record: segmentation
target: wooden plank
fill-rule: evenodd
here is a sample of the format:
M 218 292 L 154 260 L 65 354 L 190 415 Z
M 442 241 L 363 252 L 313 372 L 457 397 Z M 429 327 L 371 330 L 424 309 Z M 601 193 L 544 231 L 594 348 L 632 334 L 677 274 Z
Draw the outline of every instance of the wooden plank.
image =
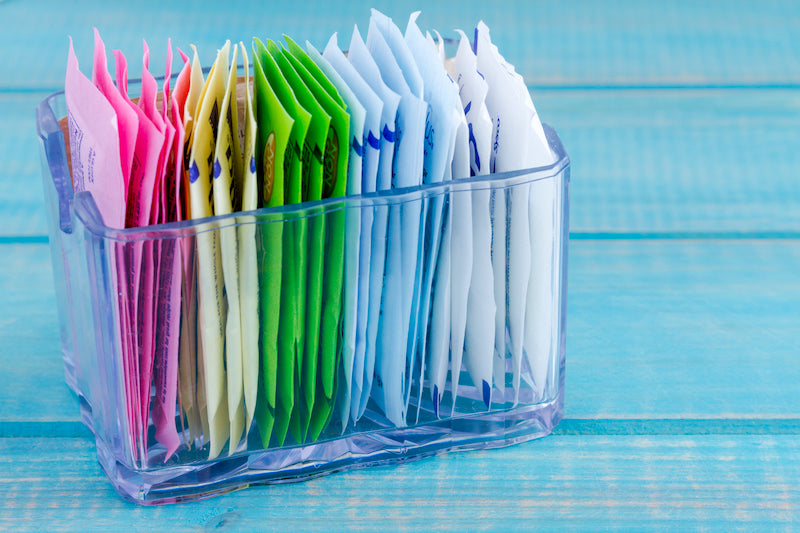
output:
M 35 109 L 41 100 L 47 96 L 47 92 L 33 92 L 31 93 L 12 93 L 0 94 L 0 163 L 0 187 L 4 191 L 0 196 L 0 236 L 16 236 L 47 235 L 46 227 L 39 150 L 36 135 Z
M 534 91 L 534 99 L 542 119 L 555 125 L 572 160 L 571 229 L 578 233 L 681 233 L 691 236 L 698 233 L 748 234 L 752 232 L 800 232 L 800 181 L 796 177 L 800 162 L 800 127 L 800 94 L 796 91 L 678 91 Z
M 3 370 L 0 374 L 0 426 L 12 422 L 14 431 L 45 433 L 51 429 L 55 432 L 64 431 L 64 427 L 53 429 L 60 424 L 67 423 L 72 427 L 79 418 L 78 402 L 65 383 L 49 249 L 46 244 L 0 244 L 0 347 L 0 358 Z M 0 434 L 8 434 L 7 430 L 0 429 Z M 37 423 L 37 428 L 25 423 Z
M 578 419 L 675 418 L 800 418 L 800 362 L 797 358 L 800 347 L 797 325 L 800 321 L 800 278 L 796 275 L 800 257 L 800 240 L 710 241 L 631 240 L 627 241 L 574 241 L 570 244 L 566 391 L 566 417 Z M 76 404 L 64 384 L 47 247 L 43 245 L 4 245 L 0 267 L 0 345 L 14 348 L 0 351 L 0 423 L 36 422 L 38 428 L 13 426 L 24 434 L 40 434 L 59 421 L 71 424 L 79 418 Z M 75 431 L 56 425 L 52 431 Z
M 95 460 L 93 443 L 87 438 L 0 439 L 0 529 L 92 530 L 155 529 L 178 531 L 202 529 L 229 530 L 394 530 L 512 530 L 537 527 L 550 529 L 663 528 L 671 530 L 792 528 L 800 518 L 800 494 L 796 482 L 800 473 L 800 442 L 795 435 L 721 436 L 553 436 L 499 450 L 453 453 L 408 464 L 340 473 L 303 483 L 254 487 L 201 502 L 145 509 L 123 501 L 114 492 Z
M 577 234 L 651 233 L 689 236 L 719 232 L 725 235 L 784 234 L 800 235 L 800 180 L 794 179 L 800 164 L 800 92 L 787 90 L 761 91 L 739 90 L 713 91 L 544 91 L 533 92 L 541 118 L 555 126 L 572 160 L 571 230 Z M 33 109 L 45 93 L 19 95 L 0 94 L 0 112 L 9 126 L 0 132 L 0 157 L 10 172 L 0 174 L 0 187 L 9 192 L 0 197 L 0 235 L 44 235 L 46 231 L 37 147 L 32 135 L 15 133 L 34 131 Z
M 788 0 L 757 2 L 715 0 L 701 3 L 677 0 L 657 4 L 627 0 L 543 4 L 518 1 L 491 8 L 479 0 L 426 3 L 421 21 L 422 28 L 437 28 L 445 35 L 453 35 L 452 28 L 461 28 L 469 33 L 481 17 L 489 24 L 503 54 L 536 86 L 567 85 L 749 85 L 800 84 L 800 59 L 796 47 L 797 22 L 800 6 Z M 141 51 L 142 37 L 153 47 L 152 65 L 162 65 L 167 36 L 186 50 L 191 42 L 198 44 L 205 64 L 210 64 L 216 49 L 227 39 L 249 43 L 253 36 L 278 38 L 284 33 L 322 47 L 333 32 L 341 32 L 340 42 L 346 47 L 355 22 L 365 34 L 371 5 L 386 11 L 404 29 L 412 8 L 404 2 L 351 3 L 335 4 L 321 1 L 293 2 L 267 6 L 255 0 L 237 5 L 153 2 L 122 4 L 92 0 L 79 9 L 51 0 L 38 3 L 35 10 L 23 2 L 5 2 L 0 23 L 0 49 L 15 51 L 6 56 L 0 71 L 2 89 L 55 88 L 62 85 L 68 35 L 73 35 L 82 65 L 90 65 L 91 25 L 97 25 L 111 48 L 119 48 L 131 58 Z M 131 73 L 139 72 L 139 61 L 131 61 Z
M 611 418 L 677 418 L 786 416 L 795 417 L 800 413 L 800 338 L 797 325 L 800 321 L 800 278 L 796 275 L 800 257 L 800 242 L 775 240 L 730 241 L 680 241 L 632 240 L 599 242 L 573 241 L 570 247 L 567 341 L 566 412 L 568 417 Z
M 62 85 L 67 33 L 73 33 L 83 68 L 91 64 L 91 37 L 84 14 L 91 13 L 110 45 L 135 58 L 144 36 L 153 48 L 152 65 L 162 65 L 166 35 L 182 46 L 196 41 L 206 65 L 225 38 L 277 37 L 283 32 L 321 46 L 335 30 L 346 45 L 354 21 L 365 31 L 369 4 L 298 3 L 267 7 L 262 3 L 236 6 L 145 3 L 128 6 L 94 0 L 80 10 L 51 1 L 37 3 L 1 2 L 0 49 L 11 51 L 0 66 L 0 162 L 0 224 L 0 393 L 0 529 L 242 529 L 492 529 L 548 528 L 791 529 L 800 521 L 799 465 L 800 404 L 798 348 L 800 196 L 798 138 L 800 66 L 796 37 L 800 5 L 786 1 L 645 3 L 626 0 L 545 5 L 517 2 L 487 11 L 485 1 L 443 2 L 426 5 L 422 26 L 469 28 L 483 15 L 504 55 L 529 79 L 541 117 L 558 129 L 573 160 L 572 230 L 584 240 L 572 241 L 567 351 L 567 418 L 549 438 L 503 450 L 454 454 L 407 465 L 340 474 L 302 484 L 255 488 L 200 503 L 153 510 L 120 501 L 96 464 L 92 439 L 79 424 L 77 402 L 64 386 L 47 247 L 36 243 L 45 233 L 37 155 L 33 134 L 33 107 L 45 93 Z M 404 25 L 409 7 L 398 2 L 378 6 Z

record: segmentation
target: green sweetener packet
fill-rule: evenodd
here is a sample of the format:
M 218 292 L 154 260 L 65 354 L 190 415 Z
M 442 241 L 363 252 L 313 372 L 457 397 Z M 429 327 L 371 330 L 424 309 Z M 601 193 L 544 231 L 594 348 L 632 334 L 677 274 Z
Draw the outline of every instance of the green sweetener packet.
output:
M 280 439 L 282 443 L 294 403 L 294 353 L 282 353 L 278 348 L 279 324 L 281 310 L 283 271 L 283 237 L 284 229 L 280 216 L 272 215 L 258 225 L 259 234 L 258 263 L 260 333 L 259 346 L 261 365 L 259 380 L 256 419 L 264 448 L 268 447 L 273 428 L 277 419 L 279 428 L 283 428 Z M 284 205 L 285 189 L 285 159 L 294 120 L 285 109 L 266 78 L 257 47 L 253 45 L 254 99 L 256 127 L 255 165 L 257 173 L 257 188 L 260 193 L 259 205 L 263 207 L 275 207 Z
M 310 422 L 311 439 L 316 440 L 330 419 L 335 399 L 334 394 L 341 349 L 340 325 L 344 264 L 345 210 L 333 208 L 325 216 L 324 271 L 322 293 L 322 318 L 320 330 L 318 378 L 316 384 L 317 396 Z M 347 170 L 349 150 L 349 134 L 350 118 L 340 96 L 333 85 L 303 49 L 285 35 L 288 50 L 284 53 L 308 89 L 331 119 L 325 140 L 323 182 L 323 198 L 344 196 L 347 184 Z
M 290 429 L 300 442 L 305 441 L 315 400 L 320 333 L 320 317 L 322 302 L 323 262 L 325 228 L 323 216 L 314 209 L 304 213 L 307 217 L 307 269 L 305 273 L 306 290 L 305 313 L 305 342 L 303 348 L 303 356 L 300 403 L 290 424 Z M 315 201 L 322 199 L 323 179 L 323 153 L 330 126 L 330 117 L 305 84 L 288 58 L 273 41 L 267 41 L 267 47 L 301 106 L 312 114 L 302 153 L 303 165 L 302 185 L 303 201 Z
M 307 222 L 304 217 L 298 216 L 282 220 L 282 244 L 280 298 L 277 345 L 278 349 L 278 374 L 276 386 L 277 406 L 273 428 L 277 444 L 283 446 L 296 401 L 299 397 L 299 386 L 302 374 L 304 338 L 305 277 L 307 269 L 306 262 Z M 312 116 L 300 105 L 271 55 L 259 39 L 254 40 L 254 59 L 258 62 L 266 80 L 283 108 L 293 121 L 288 137 L 283 162 L 284 190 L 283 203 L 288 205 L 302 202 L 302 149 Z M 293 432 L 296 442 L 302 442 L 300 433 Z M 278 263 L 274 259 L 266 259 Z

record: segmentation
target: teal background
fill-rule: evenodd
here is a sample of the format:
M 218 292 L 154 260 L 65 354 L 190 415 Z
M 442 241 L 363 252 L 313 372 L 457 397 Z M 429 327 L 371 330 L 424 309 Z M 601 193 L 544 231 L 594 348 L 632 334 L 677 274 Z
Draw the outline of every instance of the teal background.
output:
M 263 2 L 239 3 L 141 2 L 133 3 L 0 0 L 0 529 L 159 530 L 522 529 L 800 529 L 800 53 L 800 4 L 789 1 L 640 2 L 617 0 L 590 2 Z M 141 508 L 119 499 L 97 464 L 93 439 L 79 421 L 78 403 L 63 381 L 33 110 L 46 95 L 63 87 L 68 35 L 72 35 L 83 72 L 91 72 L 92 26 L 98 26 L 108 48 L 126 52 L 131 76 L 138 76 L 142 37 L 150 44 L 152 71 L 162 71 L 167 37 L 184 50 L 193 42 L 207 65 L 225 39 L 278 38 L 283 33 L 321 48 L 335 30 L 345 46 L 356 22 L 364 33 L 373 4 L 404 28 L 409 13 L 422 8 L 420 25 L 452 36 L 452 28 L 471 29 L 482 17 L 503 54 L 527 80 L 541 118 L 556 128 L 573 162 L 567 334 L 566 418 L 551 437 L 501 450 L 449 454 L 404 465 L 336 474 L 305 483 L 253 488 L 202 502 L 156 508 Z

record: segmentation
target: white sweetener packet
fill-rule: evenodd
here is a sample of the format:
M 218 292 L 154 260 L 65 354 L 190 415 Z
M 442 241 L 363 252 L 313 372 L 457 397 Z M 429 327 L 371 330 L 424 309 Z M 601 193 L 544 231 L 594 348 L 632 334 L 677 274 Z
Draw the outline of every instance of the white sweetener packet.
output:
M 417 65 L 423 81 L 424 99 L 428 103 L 423 150 L 423 183 L 439 183 L 443 181 L 452 160 L 452 146 L 456 124 L 453 118 L 449 97 L 450 82 L 444 69 L 436 46 L 427 40 L 416 23 L 419 11 L 411 15 L 406 30 L 405 39 Z M 422 235 L 422 272 L 416 292 L 422 296 L 412 310 L 412 340 L 408 357 L 413 358 L 417 354 L 429 353 L 427 344 L 430 313 L 432 301 L 431 295 L 435 270 L 442 236 L 444 197 L 439 194 L 426 203 L 422 217 L 424 228 Z M 431 394 L 436 389 L 438 398 L 433 399 L 437 415 L 446 376 L 440 372 L 436 374 L 437 381 L 431 385 Z M 420 357 L 418 382 L 422 384 L 427 362 Z M 443 366 L 438 358 L 447 357 L 446 350 L 435 353 L 437 369 Z M 423 392 L 420 385 L 419 396 Z
M 361 232 L 359 248 L 359 266 L 356 339 L 353 367 L 352 387 L 350 409 L 353 422 L 357 422 L 364 410 L 369 395 L 374 365 L 374 338 L 372 343 L 371 362 L 366 361 L 368 344 L 367 327 L 369 322 L 372 237 L 375 209 L 365 208 L 361 210 Z M 323 56 L 352 90 L 365 109 L 363 140 L 363 151 L 361 185 L 363 193 L 374 193 L 377 189 L 377 179 L 379 162 L 381 153 L 381 130 L 383 115 L 383 101 L 362 77 L 338 47 L 336 34 L 334 34 L 326 46 Z
M 503 58 L 491 42 L 488 27 L 481 21 L 476 30 L 476 52 L 478 69 L 484 76 L 488 85 L 486 105 L 493 123 L 493 140 L 490 166 L 491 172 L 504 172 L 551 164 L 554 160 L 535 109 L 523 80 Z M 496 226 L 492 253 L 495 278 L 495 296 L 498 304 L 496 325 L 502 329 L 496 333 L 496 351 L 505 353 L 505 346 L 498 346 L 506 326 L 512 362 L 515 404 L 518 399 L 524 341 L 525 315 L 528 307 L 536 307 L 536 302 L 528 305 L 528 288 L 531 278 L 532 259 L 530 246 L 512 246 L 504 251 L 504 242 L 530 243 L 532 224 L 529 218 L 531 203 L 530 186 L 521 185 L 506 194 L 496 193 L 494 200 L 494 221 L 507 220 L 505 240 L 500 241 Z M 552 226 L 536 225 L 537 243 L 543 235 L 552 240 Z M 552 277 L 551 266 L 535 273 L 535 283 L 542 283 Z M 504 294 L 498 295 L 498 278 L 505 274 Z M 540 201 L 552 204 L 553 197 L 552 193 Z M 548 190 L 541 191 L 537 186 L 537 194 L 547 196 Z M 506 256 L 505 265 L 499 264 L 501 256 Z
M 364 375 L 362 392 L 356 419 L 365 412 L 372 388 L 373 375 L 375 371 L 376 350 L 380 320 L 380 313 L 384 281 L 389 210 L 387 206 L 375 206 L 372 226 L 368 291 L 369 297 L 366 334 L 366 349 L 364 359 Z M 382 80 L 380 72 L 356 27 L 354 30 L 349 49 L 348 59 L 355 69 L 383 102 L 381 121 L 380 153 L 377 176 L 377 191 L 390 190 L 392 185 L 392 174 L 395 146 L 395 132 L 397 112 L 400 101 L 400 95 L 390 89 Z
M 359 306 L 363 296 L 360 292 L 360 243 L 365 239 L 362 230 L 362 212 L 358 209 L 347 209 L 345 216 L 346 237 L 343 335 L 343 363 L 341 367 L 341 377 L 345 384 L 338 397 L 337 401 L 343 433 L 347 427 L 351 412 L 355 388 L 353 384 L 355 380 L 354 371 L 356 359 L 360 359 L 358 393 L 360 393 L 363 376 L 363 331 L 360 356 L 358 354 L 358 328 Z M 361 103 L 357 95 L 331 63 L 310 44 L 306 42 L 308 55 L 328 78 L 345 103 L 350 117 L 350 144 L 347 183 L 347 195 L 357 195 L 362 193 L 362 179 L 364 159 L 367 148 L 365 141 L 365 127 L 368 117 L 367 107 Z M 372 93 L 374 100 L 366 103 L 373 115 L 375 123 L 379 123 L 379 112 L 380 100 Z M 350 67 L 340 50 L 336 48 L 344 63 Z M 370 256 L 366 255 L 367 269 Z
M 399 425 L 404 425 L 410 393 L 411 375 L 415 363 L 410 348 L 409 337 L 415 282 L 420 276 L 421 265 L 420 234 L 421 200 L 390 207 L 383 296 L 381 303 L 381 323 L 379 328 L 376 364 L 377 387 L 375 399 L 390 420 Z M 423 149 L 427 103 L 422 99 L 423 83 L 412 55 L 399 29 L 388 17 L 373 9 L 366 44 L 387 86 L 402 97 L 397 110 L 395 146 L 392 182 L 393 189 L 417 186 L 422 183 Z
M 490 201 L 491 191 L 485 187 L 478 187 L 472 192 L 473 256 L 472 282 L 469 288 L 467 308 L 466 345 L 464 356 L 465 365 L 474 383 L 491 382 L 504 395 L 505 356 L 494 350 L 496 304 L 492 284 L 488 281 L 493 279 L 491 248 L 492 243 Z M 484 78 L 477 70 L 477 59 L 466 36 L 459 31 L 460 41 L 452 66 L 467 124 L 471 175 L 485 175 L 489 173 L 492 124 L 485 102 L 488 87 Z

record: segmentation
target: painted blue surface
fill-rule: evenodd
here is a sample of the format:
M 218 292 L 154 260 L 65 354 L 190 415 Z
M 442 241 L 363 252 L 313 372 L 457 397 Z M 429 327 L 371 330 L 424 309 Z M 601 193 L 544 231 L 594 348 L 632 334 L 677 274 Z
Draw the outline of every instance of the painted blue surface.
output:
M 0 25 L 0 50 L 16 49 L 18 55 L 3 59 L 7 73 L 0 84 L 4 89 L 58 87 L 63 83 L 66 36 L 72 34 L 81 64 L 90 65 L 93 24 L 125 54 L 141 53 L 141 39 L 146 38 L 152 49 L 152 64 L 163 64 L 165 53 L 154 46 L 171 36 L 175 44 L 186 48 L 191 41 L 198 45 L 206 65 L 212 63 L 215 50 L 227 39 L 248 41 L 254 35 L 275 37 L 285 33 L 323 45 L 334 30 L 342 33 L 342 42 L 347 42 L 354 23 L 366 30 L 370 7 L 379 8 L 405 28 L 410 12 L 422 8 L 421 27 L 448 32 L 457 27 L 469 31 L 480 18 L 485 20 L 502 52 L 534 86 L 621 86 L 794 85 L 800 84 L 800 45 L 796 37 L 800 5 L 787 0 L 753 2 L 737 0 L 642 2 L 634 0 L 582 1 L 552 3 L 517 0 L 496 5 L 477 0 L 417 3 L 386 0 L 333 3 L 320 0 L 271 4 L 250 0 L 232 7 L 214 2 L 166 2 L 147 0 L 133 5 L 92 0 L 68 8 L 57 0 L 31 2 L 5 0 Z
M 196 42 L 206 65 L 225 38 L 277 37 L 283 32 L 321 47 L 335 30 L 346 43 L 354 22 L 364 30 L 372 3 L 299 2 L 276 5 L 172 2 L 113 3 L 0 0 L 0 313 L 0 529 L 281 529 L 504 529 L 530 527 L 553 529 L 798 529 L 800 515 L 800 165 L 800 4 L 793 2 L 644 2 L 624 1 L 489 4 L 472 0 L 425 4 L 420 25 L 447 30 L 486 20 L 501 50 L 527 79 L 540 115 L 558 131 L 573 162 L 567 342 L 566 418 L 551 437 L 502 450 L 452 454 L 411 464 L 338 474 L 301 484 L 253 488 L 203 502 L 150 510 L 120 501 L 98 467 L 92 439 L 80 423 L 77 402 L 63 382 L 34 128 L 34 107 L 43 96 L 62 85 L 68 33 L 73 35 L 82 67 L 91 65 L 91 25 L 98 25 L 108 45 L 134 57 L 146 37 L 153 52 L 151 65 L 161 64 L 167 35 L 182 48 Z M 406 2 L 374 3 L 402 24 L 415 6 Z

